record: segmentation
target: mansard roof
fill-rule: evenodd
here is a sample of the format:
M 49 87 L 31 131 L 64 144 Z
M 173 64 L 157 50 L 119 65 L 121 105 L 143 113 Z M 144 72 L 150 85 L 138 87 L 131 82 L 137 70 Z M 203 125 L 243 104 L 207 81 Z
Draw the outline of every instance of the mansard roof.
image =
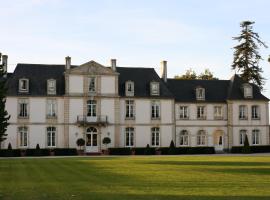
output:
M 119 95 L 121 96 L 125 96 L 125 85 L 126 81 L 133 81 L 134 83 L 134 96 L 137 97 L 151 97 L 150 92 L 150 83 L 154 81 L 159 83 L 160 87 L 160 94 L 159 96 L 155 96 L 155 98 L 161 97 L 170 98 L 174 98 L 172 93 L 169 90 L 166 85 L 158 75 L 154 69 L 155 68 L 149 68 L 121 67 L 117 67 L 116 70 L 120 75 L 119 78 Z

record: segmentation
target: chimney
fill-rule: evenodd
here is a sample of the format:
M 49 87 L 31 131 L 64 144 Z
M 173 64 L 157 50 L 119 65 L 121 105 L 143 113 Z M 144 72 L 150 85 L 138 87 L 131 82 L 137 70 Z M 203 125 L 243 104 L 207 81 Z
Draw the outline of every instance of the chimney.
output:
M 65 59 L 66 62 L 65 67 L 66 70 L 70 69 L 71 65 L 71 57 L 67 56 Z
M 161 61 L 161 76 L 165 83 L 166 81 L 167 83 L 167 61 Z
M 2 55 L 2 61 L 3 67 L 3 71 L 7 73 L 8 60 L 8 56 L 6 55 Z M 5 77 L 8 75 L 6 74 L 3 76 Z
M 118 60 L 114 59 L 111 59 L 111 67 L 113 71 L 116 71 L 116 61 Z

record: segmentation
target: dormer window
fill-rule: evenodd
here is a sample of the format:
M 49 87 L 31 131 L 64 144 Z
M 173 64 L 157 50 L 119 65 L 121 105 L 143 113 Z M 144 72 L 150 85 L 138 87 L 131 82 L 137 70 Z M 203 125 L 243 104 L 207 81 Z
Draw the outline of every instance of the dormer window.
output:
M 243 88 L 244 98 L 252 98 L 253 96 L 253 90 L 251 85 L 247 83 L 245 84 L 243 84 Z
M 205 100 L 205 89 L 201 87 L 197 87 L 196 90 L 196 99 L 199 100 Z
M 126 96 L 134 96 L 134 82 L 130 81 L 127 81 L 125 85 L 125 88 Z
M 29 92 L 29 80 L 24 78 L 25 79 L 20 79 L 19 82 L 19 92 L 25 93 L 24 92 L 26 93 Z
M 151 95 L 156 96 L 157 96 L 161 93 L 160 92 L 159 82 L 151 82 L 150 85 L 150 89 Z
M 48 80 L 47 81 L 47 94 L 51 95 L 55 95 L 56 93 L 56 80 L 52 79 Z
M 89 92 L 95 92 L 96 90 L 96 81 L 95 77 L 90 77 L 89 80 Z

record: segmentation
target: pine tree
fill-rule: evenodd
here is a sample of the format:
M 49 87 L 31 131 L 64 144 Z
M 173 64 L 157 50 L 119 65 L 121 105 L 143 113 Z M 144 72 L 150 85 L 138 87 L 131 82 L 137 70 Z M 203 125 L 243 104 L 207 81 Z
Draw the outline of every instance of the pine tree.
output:
M 267 48 L 266 44 L 262 41 L 257 33 L 253 31 L 253 26 L 251 25 L 255 23 L 255 22 L 248 21 L 244 21 L 239 25 L 242 29 L 240 35 L 236 37 L 233 37 L 233 40 L 235 40 L 241 43 L 234 47 L 235 52 L 234 53 L 234 57 L 232 67 L 232 69 L 237 71 L 240 72 L 240 75 L 243 80 L 248 82 L 252 82 L 258 86 L 261 90 L 263 89 L 264 81 L 265 80 L 262 75 L 263 71 L 261 67 L 259 65 L 259 61 L 263 59 L 262 58 L 259 53 L 259 46 L 263 46 L 263 47 Z
M 5 139 L 6 141 L 7 133 L 6 135 L 7 126 L 9 125 L 8 121 L 10 117 L 10 116 L 6 110 L 5 106 L 6 100 L 6 94 L 7 90 L 5 86 L 6 84 L 6 80 L 5 76 L 7 72 L 4 69 L 4 68 L 3 64 L 0 64 L 0 150 L 1 148 L 1 144 Z M 0 62 L 1 60 L 1 53 L 0 55 Z

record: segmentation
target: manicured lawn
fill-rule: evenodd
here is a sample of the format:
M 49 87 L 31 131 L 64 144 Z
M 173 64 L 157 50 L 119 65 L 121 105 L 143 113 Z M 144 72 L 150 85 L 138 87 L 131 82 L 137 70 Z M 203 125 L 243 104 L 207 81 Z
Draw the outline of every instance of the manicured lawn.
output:
M 139 200 L 144 199 L 151 200 L 162 199 L 166 200 L 175 199 L 183 199 L 187 200 L 196 199 L 211 200 L 209 199 L 220 200 L 228 199 L 233 200 L 237 199 L 241 200 L 270 199 L 270 157 L 258 157 L 212 156 L 187 156 L 153 157 L 97 157 L 72 158 L 4 159 L 0 159 L 0 199 L 8 200 L 11 199 L 25 200 L 36 199 L 72 199 L 70 200 L 83 199 L 91 200 L 100 199 L 117 200 L 130 199 Z

